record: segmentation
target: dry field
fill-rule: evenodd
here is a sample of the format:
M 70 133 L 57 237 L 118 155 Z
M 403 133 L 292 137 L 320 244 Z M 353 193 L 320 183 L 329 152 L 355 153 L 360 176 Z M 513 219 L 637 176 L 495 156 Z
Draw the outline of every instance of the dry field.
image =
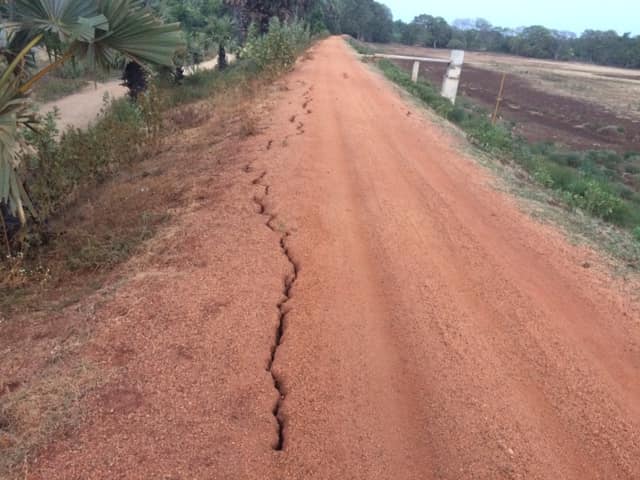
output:
M 520 133 L 532 141 L 552 141 L 579 149 L 611 149 L 622 153 L 628 151 L 640 151 L 640 70 L 630 70 L 584 64 L 529 59 L 507 55 L 487 53 L 467 52 L 461 82 L 461 94 L 490 109 L 494 105 L 502 73 L 507 73 L 502 114 L 504 118 L 515 122 Z M 393 45 L 370 45 L 377 51 L 386 53 L 438 57 L 448 57 L 448 50 Z M 444 73 L 444 66 L 439 64 L 423 64 L 421 74 L 438 85 Z M 409 68 L 411 62 L 398 62 L 402 67 Z

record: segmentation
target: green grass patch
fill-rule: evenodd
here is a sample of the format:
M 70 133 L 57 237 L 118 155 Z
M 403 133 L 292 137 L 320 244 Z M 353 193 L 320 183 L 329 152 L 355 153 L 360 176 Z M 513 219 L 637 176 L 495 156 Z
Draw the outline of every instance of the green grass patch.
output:
M 372 55 L 376 52 L 368 46 L 357 40 L 352 37 L 348 37 L 347 40 L 348 42 L 359 54 L 364 55 Z

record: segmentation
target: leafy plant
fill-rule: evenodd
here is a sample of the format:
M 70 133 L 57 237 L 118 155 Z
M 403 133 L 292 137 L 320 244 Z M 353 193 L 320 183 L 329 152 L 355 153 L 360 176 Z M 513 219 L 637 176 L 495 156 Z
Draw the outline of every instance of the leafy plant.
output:
M 259 69 L 268 73 L 274 74 L 291 69 L 295 62 L 298 53 L 307 46 L 311 38 L 308 28 L 301 22 L 282 23 L 278 18 L 273 18 L 269 24 L 269 31 L 261 36 L 256 25 L 251 26 L 248 37 L 242 56 L 255 62 Z
M 121 56 L 142 64 L 146 63 L 171 66 L 174 54 L 183 44 L 178 24 L 165 25 L 148 11 L 140 0 L 15 0 L 16 21 L 3 26 L 10 32 L 10 43 L 20 44 L 21 49 L 18 53 L 6 50 L 2 51 L 7 67 L 0 78 L 0 203 L 8 207 L 11 212 L 18 217 L 23 226 L 27 221 L 25 207 L 35 216 L 35 211 L 17 174 L 21 133 L 24 128 L 35 128 L 38 119 L 30 112 L 29 93 L 34 85 L 47 74 L 74 57 L 83 58 L 89 66 L 107 68 L 115 64 Z M 33 48 L 53 37 L 57 38 L 65 50 L 56 60 L 35 74 L 30 73 L 26 60 Z

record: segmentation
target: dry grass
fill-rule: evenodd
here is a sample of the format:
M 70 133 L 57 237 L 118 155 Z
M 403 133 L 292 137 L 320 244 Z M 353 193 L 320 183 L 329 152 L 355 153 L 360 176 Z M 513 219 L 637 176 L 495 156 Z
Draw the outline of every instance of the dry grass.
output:
M 36 454 L 52 437 L 68 434 L 78 425 L 82 418 L 82 398 L 105 382 L 106 378 L 98 375 L 98 370 L 90 364 L 66 365 L 58 366 L 57 363 L 68 359 L 68 353 L 59 351 L 55 353 L 58 359 L 52 359 L 52 363 L 38 377 L 33 379 L 26 388 L 16 387 L 16 391 L 6 391 L 0 399 L 0 471 L 1 478 L 22 477 L 28 467 L 29 458 Z
M 209 105 L 203 104 L 195 105 L 191 104 L 178 107 L 172 110 L 168 113 L 165 127 L 174 130 L 186 130 L 200 126 L 211 117 L 211 109 Z

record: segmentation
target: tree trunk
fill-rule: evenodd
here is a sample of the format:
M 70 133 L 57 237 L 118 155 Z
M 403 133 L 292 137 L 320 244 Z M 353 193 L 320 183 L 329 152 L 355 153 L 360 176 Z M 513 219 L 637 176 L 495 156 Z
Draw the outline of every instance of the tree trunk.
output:
M 218 56 L 218 69 L 220 70 L 224 70 L 228 65 L 228 64 L 225 47 L 223 43 L 219 43 Z

